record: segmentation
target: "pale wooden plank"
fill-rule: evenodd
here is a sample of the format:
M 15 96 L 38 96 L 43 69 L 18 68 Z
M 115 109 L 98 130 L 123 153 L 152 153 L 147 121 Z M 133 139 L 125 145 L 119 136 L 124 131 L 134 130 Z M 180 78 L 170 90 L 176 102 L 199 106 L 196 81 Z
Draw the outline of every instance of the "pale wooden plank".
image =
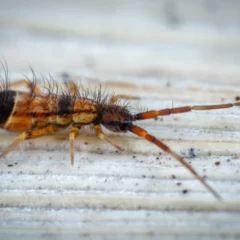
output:
M 209 183 L 224 197 L 224 202 L 217 202 L 187 170 L 151 144 L 130 134 L 118 135 L 107 132 L 114 140 L 125 149 L 124 153 L 116 153 L 112 147 L 97 139 L 92 132 L 86 130 L 76 142 L 76 163 L 74 167 L 70 166 L 68 141 L 64 134 L 46 137 L 27 142 L 0 161 L 0 225 L 1 238 L 15 239 L 20 236 L 26 239 L 54 239 L 79 238 L 110 239 L 114 238 L 139 239 L 158 239 L 162 236 L 166 239 L 233 239 L 239 237 L 240 196 L 239 173 L 240 162 L 239 153 L 239 124 L 240 112 L 239 108 L 233 108 L 208 112 L 196 112 L 166 117 L 157 121 L 147 121 L 138 123 L 187 159 L 201 175 L 206 175 Z M 101 1 L 92 6 L 82 4 L 80 9 L 75 1 L 67 5 L 62 2 L 56 5 L 54 1 L 48 6 L 46 1 L 36 6 L 30 2 L 16 6 L 16 2 L 10 1 L 0 9 L 2 27 L 0 31 L 0 52 L 7 61 L 12 81 L 21 78 L 25 74 L 29 74 L 29 64 L 35 69 L 36 73 L 46 75 L 50 72 L 57 81 L 61 81 L 60 73 L 67 72 L 73 80 L 81 81 L 85 88 L 93 88 L 100 83 L 111 92 L 129 94 L 140 96 L 140 100 L 131 102 L 135 111 L 145 109 L 155 109 L 192 104 L 203 104 L 231 102 L 239 95 L 240 80 L 239 57 L 238 1 L 227 2 L 221 1 L 216 5 L 211 1 L 215 10 L 207 15 L 203 2 L 192 3 L 181 0 L 178 4 L 172 3 L 181 24 L 176 28 L 167 16 L 164 1 L 154 4 L 140 4 L 128 6 L 119 5 L 120 11 L 110 14 L 116 7 L 108 1 Z M 12 142 L 15 135 L 4 132 L 0 135 L 2 149 Z M 191 158 L 190 148 L 194 149 L 195 157 Z M 37 13 L 41 13 L 42 17 L 40 22 Z M 185 195 L 182 190 L 189 190 Z M 97 11 L 102 4 L 101 11 Z

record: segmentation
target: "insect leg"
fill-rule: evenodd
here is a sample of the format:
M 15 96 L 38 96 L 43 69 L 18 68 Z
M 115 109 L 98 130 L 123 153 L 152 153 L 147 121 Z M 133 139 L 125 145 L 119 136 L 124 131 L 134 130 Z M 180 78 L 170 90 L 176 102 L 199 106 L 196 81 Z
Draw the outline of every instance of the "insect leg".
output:
M 70 90 L 70 94 L 71 96 L 75 96 L 78 90 L 78 88 L 76 84 L 75 82 L 74 84 L 74 82 L 70 80 L 65 82 L 66 87 Z
M 178 161 L 190 171 L 206 188 L 219 200 L 221 200 L 221 198 L 219 194 L 200 176 L 193 168 L 190 164 L 189 164 L 179 155 L 172 150 L 166 145 L 162 142 L 151 135 L 146 131 L 143 129 L 139 127 L 134 125 L 130 125 L 128 129 L 128 130 L 137 135 L 153 143 L 163 150 L 169 154 Z
M 25 132 L 24 132 L 18 136 L 18 138 L 10 145 L 0 154 L 0 158 L 3 157 L 12 150 L 23 141 L 26 139 L 36 138 L 42 136 L 46 135 L 47 134 L 56 132 L 58 129 L 57 127 L 50 125 L 46 127 L 41 129 Z
M 175 114 L 188 112 L 194 110 L 212 110 L 217 109 L 230 108 L 236 106 L 240 106 L 240 102 L 236 102 L 234 103 L 223 104 L 215 105 L 203 105 L 187 106 L 174 108 L 170 108 L 164 109 L 157 111 L 150 111 L 139 113 L 134 115 L 134 119 L 137 120 L 147 119 L 154 118 L 158 116 L 161 116 Z
M 29 90 L 34 92 L 35 93 L 40 93 L 40 89 L 37 87 L 36 86 L 35 82 L 31 82 L 31 81 L 26 79 L 22 79 L 22 80 L 17 81 L 9 84 L 9 87 L 12 88 L 24 86 L 28 88 Z
M 114 147 L 121 151 L 123 151 L 123 149 L 116 144 L 109 138 L 105 135 L 103 134 L 102 129 L 100 125 L 95 125 L 94 127 L 96 131 L 97 136 L 102 140 L 105 140 L 109 143 Z
M 111 98 L 110 103 L 111 104 L 112 104 L 116 102 L 121 99 L 130 100 L 134 100 L 139 99 L 139 97 L 124 95 L 115 95 Z
M 75 137 L 79 134 L 79 130 L 80 126 L 79 128 L 77 127 L 72 127 L 71 132 L 69 134 L 70 148 L 71 160 L 71 164 L 74 165 L 74 141 Z

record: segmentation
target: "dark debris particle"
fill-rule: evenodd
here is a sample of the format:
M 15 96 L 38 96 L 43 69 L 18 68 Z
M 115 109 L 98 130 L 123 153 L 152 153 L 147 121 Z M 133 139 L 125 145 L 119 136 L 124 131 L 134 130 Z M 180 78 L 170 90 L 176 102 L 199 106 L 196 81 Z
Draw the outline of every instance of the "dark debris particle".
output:
M 149 213 L 150 212 L 146 213 L 146 217 L 150 217 L 152 215 Z
M 159 157 L 156 157 L 156 160 L 159 160 Z
M 236 96 L 235 99 L 237 101 L 239 101 L 240 100 L 240 96 Z
M 183 195 L 184 194 L 187 194 L 189 192 L 187 191 L 189 190 L 186 189 L 182 190 Z
M 220 161 L 218 161 L 214 163 L 216 164 L 214 165 L 219 166 L 221 164 Z
M 146 178 L 146 175 L 142 175 L 142 178 Z
M 62 72 L 60 75 L 60 78 L 61 76 L 62 80 L 67 81 L 70 79 L 71 79 L 71 75 L 67 72 Z
M 191 148 L 188 150 L 188 154 L 189 158 L 194 158 L 196 156 L 195 153 L 195 149 L 193 148 Z
M 229 162 L 232 160 L 230 159 L 225 160 L 228 162 Z
M 88 145 L 88 142 L 84 142 L 85 145 Z
M 176 179 L 176 177 L 173 173 L 171 177 L 173 178 L 171 179 Z
M 181 182 L 177 182 L 176 184 L 177 186 L 181 186 L 183 184 Z
M 137 157 L 135 155 L 131 157 L 135 159 Z
M 169 88 L 171 87 L 171 82 L 169 80 L 166 84 L 166 87 Z
M 8 167 L 13 167 L 15 165 L 12 164 L 8 164 Z

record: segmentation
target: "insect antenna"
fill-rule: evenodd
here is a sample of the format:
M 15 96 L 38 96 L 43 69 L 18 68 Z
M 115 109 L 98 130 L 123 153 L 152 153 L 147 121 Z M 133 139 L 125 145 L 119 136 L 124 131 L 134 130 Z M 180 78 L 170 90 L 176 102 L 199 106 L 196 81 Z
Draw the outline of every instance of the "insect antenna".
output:
M 207 183 L 193 168 L 190 164 L 189 164 L 179 155 L 172 150 L 166 145 L 162 142 L 153 136 L 151 135 L 145 130 L 137 126 L 131 124 L 131 125 L 128 126 L 128 130 L 137 135 L 143 138 L 144 138 L 152 143 L 153 143 L 159 147 L 164 151 L 171 155 L 171 156 L 177 160 L 191 172 L 207 189 L 219 200 L 222 200 L 221 196 L 208 184 Z
M 157 111 L 152 111 L 142 112 L 134 115 L 134 119 L 137 120 L 141 120 L 155 118 L 155 117 L 168 115 L 182 113 L 189 112 L 193 110 L 213 110 L 217 109 L 230 108 L 236 106 L 240 106 L 240 102 L 237 102 L 233 103 L 224 104 L 212 105 L 200 105 L 188 106 L 173 108 L 162 109 Z

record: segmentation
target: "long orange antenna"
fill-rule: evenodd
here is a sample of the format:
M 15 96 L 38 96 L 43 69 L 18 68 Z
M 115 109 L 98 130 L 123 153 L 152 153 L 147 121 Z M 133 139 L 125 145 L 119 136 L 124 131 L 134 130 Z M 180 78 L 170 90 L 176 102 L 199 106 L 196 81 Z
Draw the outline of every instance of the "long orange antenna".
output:
M 230 108 L 236 106 L 240 106 L 240 102 L 236 102 L 234 103 L 223 104 L 215 105 L 203 105 L 187 106 L 175 108 L 170 108 L 164 109 L 157 111 L 150 111 L 139 113 L 134 115 L 134 120 L 141 120 L 154 118 L 158 116 L 161 116 L 175 114 L 189 112 L 193 110 L 198 110 L 196 111 L 203 110 L 212 110 L 217 109 Z
M 177 160 L 191 172 L 205 187 L 207 189 L 219 200 L 221 200 L 221 196 L 208 184 L 207 183 L 197 172 L 193 169 L 191 165 L 186 162 L 182 157 L 173 151 L 166 145 L 162 142 L 153 136 L 143 129 L 139 127 L 134 125 L 130 125 L 128 129 L 128 130 L 141 137 L 153 143 L 159 147 L 164 151 L 171 155 L 171 156 Z

